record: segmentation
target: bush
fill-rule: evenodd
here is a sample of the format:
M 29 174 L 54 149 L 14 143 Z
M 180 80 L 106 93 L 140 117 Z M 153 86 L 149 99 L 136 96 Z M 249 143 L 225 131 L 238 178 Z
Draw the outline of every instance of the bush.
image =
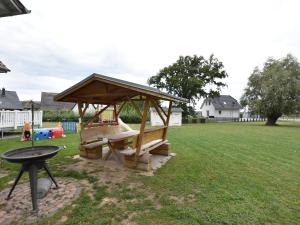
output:
M 137 123 L 141 123 L 141 118 L 139 114 L 136 111 L 130 103 L 126 103 L 122 110 L 120 114 L 120 117 L 124 123 L 133 123 L 131 124 Z M 141 101 L 137 101 L 135 102 L 140 111 L 143 112 L 143 102 Z M 149 120 L 150 116 L 150 110 L 148 113 L 147 120 Z
M 197 123 L 198 122 L 198 118 L 192 118 L 191 121 L 193 123 Z
M 206 121 L 206 119 L 204 118 L 200 118 L 200 123 L 205 123 Z
M 182 122 L 183 124 L 194 123 L 205 123 L 206 121 L 207 120 L 203 117 L 198 118 L 200 117 L 193 117 L 189 116 L 186 118 L 182 118 Z
M 44 111 L 43 114 L 43 121 L 48 122 L 55 122 L 72 121 L 78 121 L 78 115 L 77 115 L 72 111 Z
M 182 118 L 182 123 L 185 124 L 189 123 L 189 122 L 188 118 Z
M 130 123 L 128 124 L 132 123 L 131 124 L 141 123 L 141 119 L 140 116 L 136 115 L 123 114 L 125 115 L 120 115 L 120 117 L 124 123 Z

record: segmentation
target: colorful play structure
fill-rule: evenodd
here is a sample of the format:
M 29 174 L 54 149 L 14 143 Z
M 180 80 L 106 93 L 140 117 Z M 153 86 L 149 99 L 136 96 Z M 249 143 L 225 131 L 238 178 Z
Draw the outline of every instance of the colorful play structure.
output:
M 34 140 L 41 140 L 50 139 L 59 138 L 63 137 L 64 133 L 64 131 L 60 123 L 55 127 L 53 128 L 41 128 L 33 129 L 33 133 L 31 127 L 31 126 L 29 122 L 25 122 L 24 125 L 22 134 L 21 141 L 28 141 L 33 139 Z

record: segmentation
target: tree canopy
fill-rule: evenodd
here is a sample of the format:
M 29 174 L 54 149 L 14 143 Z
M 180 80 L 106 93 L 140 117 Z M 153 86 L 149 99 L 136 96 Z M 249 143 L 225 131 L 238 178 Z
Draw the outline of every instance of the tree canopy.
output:
M 289 115 L 287 114 L 299 113 L 300 109 L 300 65 L 296 58 L 289 53 L 286 57 L 277 60 L 272 58 L 270 58 L 266 61 L 262 70 L 260 70 L 257 66 L 249 78 L 247 86 L 241 99 L 241 104 L 244 106 L 248 105 L 251 112 L 255 114 L 259 114 L 267 117 L 267 125 L 275 125 L 278 118 L 284 114 Z
M 212 97 L 218 95 L 221 87 L 226 85 L 221 81 L 228 76 L 224 68 L 224 64 L 212 55 L 207 59 L 202 56 L 193 55 L 195 56 L 180 56 L 178 60 L 174 63 L 160 70 L 158 74 L 153 76 L 149 78 L 148 83 L 153 86 L 159 89 L 166 91 L 171 94 L 188 99 L 189 99 L 191 104 L 189 106 L 185 103 L 180 103 L 177 105 L 183 109 L 183 116 L 185 117 L 190 114 L 194 114 L 194 107 L 198 99 L 199 101 L 201 97 Z

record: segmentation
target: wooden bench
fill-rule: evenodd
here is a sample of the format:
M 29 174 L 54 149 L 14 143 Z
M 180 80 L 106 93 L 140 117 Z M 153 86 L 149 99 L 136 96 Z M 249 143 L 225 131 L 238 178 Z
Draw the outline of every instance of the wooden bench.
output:
M 80 135 L 80 156 L 91 159 L 95 159 L 102 158 L 102 149 L 103 145 L 106 145 L 108 141 L 106 137 L 110 135 L 119 133 L 122 131 L 121 130 L 120 126 L 115 125 L 113 126 L 103 126 L 87 128 L 81 130 Z
M 165 155 L 169 155 L 170 151 L 170 145 L 167 140 L 164 140 L 163 138 L 166 127 L 161 127 L 157 128 L 153 128 L 145 130 L 143 134 L 140 151 L 138 153 L 138 141 L 140 137 L 140 134 L 134 139 L 133 144 L 133 148 L 129 148 L 119 152 L 124 155 L 124 164 L 128 167 L 137 167 L 140 169 L 147 170 L 151 169 L 151 155 L 154 154 Z

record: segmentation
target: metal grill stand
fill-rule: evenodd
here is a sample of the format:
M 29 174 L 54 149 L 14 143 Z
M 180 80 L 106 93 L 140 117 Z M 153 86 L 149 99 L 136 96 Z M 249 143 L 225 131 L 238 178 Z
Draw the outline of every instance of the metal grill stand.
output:
M 31 192 L 32 205 L 33 209 L 32 213 L 37 213 L 38 211 L 37 198 L 37 173 L 39 169 L 44 169 L 47 173 L 50 178 L 58 189 L 58 185 L 56 181 L 52 175 L 46 163 L 46 161 L 32 161 L 34 162 L 29 162 L 22 164 L 22 165 L 17 176 L 13 185 L 6 199 L 7 200 L 11 199 L 11 195 L 17 184 L 20 179 L 25 171 L 29 171 L 29 176 Z

